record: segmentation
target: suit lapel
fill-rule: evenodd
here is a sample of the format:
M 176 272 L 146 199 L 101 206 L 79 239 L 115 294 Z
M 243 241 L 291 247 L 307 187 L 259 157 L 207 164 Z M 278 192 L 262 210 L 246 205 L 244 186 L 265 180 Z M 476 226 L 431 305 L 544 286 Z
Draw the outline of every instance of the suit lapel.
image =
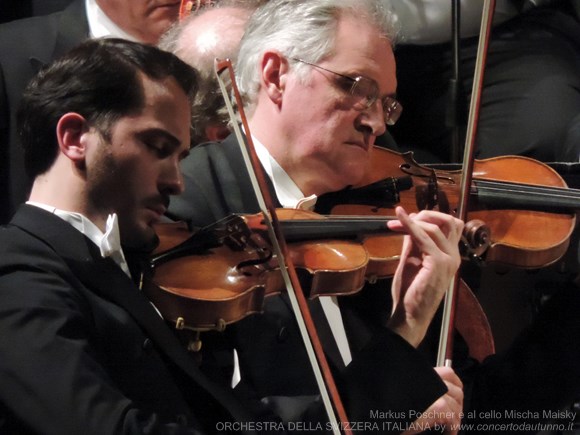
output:
M 230 210 L 252 213 L 259 211 L 259 207 L 256 197 L 245 162 L 235 135 L 231 134 L 221 145 L 221 150 L 226 160 L 229 164 L 231 168 L 231 172 L 225 175 L 223 181 L 224 190 L 227 192 L 235 188 L 239 190 L 240 195 L 229 195 L 227 199 Z M 275 193 L 275 189 L 269 176 L 265 176 L 271 196 L 278 207 L 280 206 Z
M 196 383 L 218 402 L 222 404 L 237 421 L 250 421 L 250 417 L 229 392 L 216 385 L 200 372 L 187 352 L 154 309 L 147 298 L 139 290 L 129 277 L 110 258 L 102 258 L 96 245 L 66 222 L 50 213 L 32 206 L 25 205 L 21 207 L 12 222 L 26 231 L 43 240 L 56 252 L 61 256 L 82 283 L 96 293 L 126 310 L 143 329 L 161 351 Z
M 190 356 L 179 341 L 171 332 L 168 326 L 154 309 L 150 302 L 145 296 L 112 260 L 101 258 L 95 246 L 92 257 L 94 261 L 86 262 L 66 261 L 79 277 L 90 277 L 85 284 L 94 289 L 105 297 L 126 310 L 144 330 L 162 352 L 211 396 L 218 402 L 222 404 L 236 420 L 250 420 L 245 411 L 236 402 L 230 392 L 223 390 L 201 373 Z

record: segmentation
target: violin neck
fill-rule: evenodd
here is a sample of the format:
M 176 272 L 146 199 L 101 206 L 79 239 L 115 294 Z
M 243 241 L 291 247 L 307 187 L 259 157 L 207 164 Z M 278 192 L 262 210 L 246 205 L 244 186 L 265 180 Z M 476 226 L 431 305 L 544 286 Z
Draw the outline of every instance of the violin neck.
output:
M 573 212 L 580 209 L 580 190 L 557 187 L 552 187 L 538 186 L 507 182 L 499 182 L 483 180 L 478 180 L 473 182 L 471 195 L 475 195 L 478 203 L 483 206 L 487 206 L 490 208 L 521 209 L 554 212 Z
M 335 216 L 322 219 L 308 219 L 302 220 L 298 219 L 286 220 L 281 221 L 281 227 L 287 240 L 292 242 L 317 239 L 332 239 L 336 238 L 345 239 L 354 239 L 365 235 L 387 233 L 392 232 L 385 223 L 393 218 L 371 218 L 364 216 L 359 217 L 355 216 L 351 217 L 333 217 Z

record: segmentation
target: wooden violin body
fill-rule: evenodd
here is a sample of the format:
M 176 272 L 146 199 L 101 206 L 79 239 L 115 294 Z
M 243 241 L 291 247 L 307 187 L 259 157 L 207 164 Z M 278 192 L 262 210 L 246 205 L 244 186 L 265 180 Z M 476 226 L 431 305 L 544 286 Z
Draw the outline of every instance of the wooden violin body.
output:
M 267 270 L 260 264 L 252 265 L 248 263 L 255 259 L 254 253 L 244 250 L 233 250 L 226 244 L 208 247 L 197 246 L 189 253 L 152 266 L 151 275 L 145 282 L 143 289 L 148 297 L 163 315 L 164 319 L 174 324 L 177 329 L 208 330 L 223 330 L 227 324 L 237 321 L 250 314 L 262 311 L 268 276 Z M 184 222 L 172 224 L 157 224 L 156 230 L 161 242 L 154 255 L 166 252 L 191 239 L 192 234 Z M 240 268 L 240 264 L 249 264 Z
M 557 261 L 567 249 L 570 236 L 576 224 L 574 210 L 580 208 L 580 192 L 568 188 L 563 179 L 549 166 L 526 157 L 504 156 L 475 162 L 468 214 L 468 220 L 479 219 L 490 228 L 491 240 L 483 259 L 488 262 L 497 262 L 524 268 L 540 268 Z M 401 154 L 377 147 L 373 150 L 372 169 L 358 187 L 373 185 L 392 178 L 390 191 L 385 194 L 385 201 L 381 204 L 375 194 L 373 204 L 351 204 L 334 207 L 332 214 L 391 215 L 396 205 L 401 205 L 410 212 L 425 209 L 433 209 L 452 214 L 456 212 L 461 171 L 444 171 L 420 165 L 412 159 L 412 153 Z
M 182 329 L 203 330 L 223 330 L 226 325 L 237 321 L 248 315 L 262 311 L 264 297 L 285 291 L 278 264 L 273 255 L 261 214 L 244 216 L 232 216 L 197 234 L 192 234 L 185 223 L 157 224 L 156 229 L 161 242 L 151 260 L 151 274 L 143 290 L 163 314 L 164 318 Z M 356 293 L 364 286 L 366 273 L 370 270 L 373 275 L 389 276 L 392 258 L 372 258 L 358 239 L 363 234 L 387 232 L 386 219 L 355 219 L 327 218 L 316 213 L 299 210 L 283 209 L 278 211 L 286 238 L 290 241 L 289 252 L 295 266 L 308 284 L 309 297 L 350 295 Z

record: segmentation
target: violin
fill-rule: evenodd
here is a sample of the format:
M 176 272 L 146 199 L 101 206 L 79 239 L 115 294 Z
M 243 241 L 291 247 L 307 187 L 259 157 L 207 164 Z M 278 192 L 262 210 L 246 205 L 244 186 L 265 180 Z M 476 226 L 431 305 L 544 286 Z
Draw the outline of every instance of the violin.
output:
M 284 292 L 284 287 L 277 263 L 273 259 L 261 215 L 233 215 L 199 231 L 193 233 L 184 222 L 156 224 L 156 231 L 161 241 L 151 259 L 151 274 L 144 282 L 143 291 L 160 311 L 165 319 L 178 329 L 198 332 L 212 330 L 223 331 L 226 326 L 252 314 L 261 312 L 265 297 Z M 355 294 L 364 287 L 365 282 L 392 276 L 398 263 L 403 235 L 389 231 L 385 223 L 392 218 L 325 216 L 304 210 L 282 209 L 277 212 L 283 218 L 280 222 L 289 243 L 290 253 L 311 299 L 321 296 L 343 296 Z M 472 357 L 481 360 L 493 352 L 491 331 L 485 315 L 470 289 L 462 281 L 459 296 L 463 308 L 458 317 L 458 331 L 467 339 Z M 190 343 L 192 350 L 199 350 L 200 342 L 198 337 Z M 484 337 L 475 341 L 468 337 Z
M 478 256 L 486 262 L 500 263 L 523 268 L 540 268 L 556 262 L 565 252 L 576 223 L 575 210 L 580 209 L 580 191 L 568 188 L 565 182 L 557 172 L 545 164 L 530 158 L 517 156 L 504 156 L 475 161 L 467 214 L 469 220 L 482 220 L 489 228 L 489 246 Z M 452 214 L 456 213 L 461 170 L 448 171 L 418 164 L 412 157 L 411 152 L 401 154 L 387 149 L 374 147 L 371 170 L 359 184 L 352 189 L 338 193 L 339 197 L 328 200 L 340 204 L 332 209 L 332 213 L 371 216 L 392 215 L 395 205 L 401 205 L 410 212 L 425 209 L 432 209 Z
M 261 214 L 244 216 L 232 215 L 195 233 L 191 232 L 185 223 L 157 224 L 156 229 L 161 242 L 150 260 L 152 274 L 143 290 L 167 320 L 177 325 L 177 329 L 208 330 L 223 330 L 227 324 L 233 323 L 250 314 L 261 311 L 264 297 L 283 292 L 284 285 L 268 239 Z M 373 276 L 390 277 L 393 257 L 370 257 L 361 241 L 374 234 L 390 233 L 386 223 L 391 218 L 326 217 L 313 212 L 282 208 L 278 213 L 285 236 L 290 243 L 290 256 L 308 285 L 309 297 L 351 295 L 361 290 L 370 264 Z
M 504 264 L 524 268 L 540 268 L 556 262 L 565 252 L 576 223 L 575 210 L 580 209 L 580 191 L 568 188 L 564 180 L 551 167 L 530 158 L 515 156 L 506 156 L 475 161 L 469 197 L 468 223 L 482 220 L 489 229 L 482 236 L 477 228 L 466 230 L 474 239 L 473 245 L 485 246 L 485 250 L 473 250 L 469 255 L 479 261 Z M 412 157 L 412 153 L 399 153 L 376 146 L 373 150 L 371 170 L 359 184 L 347 190 L 327 195 L 320 199 L 332 213 L 368 216 L 390 215 L 396 205 L 401 205 L 410 212 L 425 209 L 432 209 L 456 215 L 459 196 L 461 170 L 447 171 L 419 164 Z M 459 308 L 456 312 L 455 327 L 468 342 L 470 354 L 479 361 L 494 351 L 493 337 L 487 319 L 475 297 L 461 280 L 457 300 Z M 364 242 L 365 247 L 371 256 L 383 246 L 385 241 L 375 237 Z M 400 252 L 403 240 L 394 238 L 388 241 L 393 252 Z M 479 237 L 490 237 L 485 242 Z

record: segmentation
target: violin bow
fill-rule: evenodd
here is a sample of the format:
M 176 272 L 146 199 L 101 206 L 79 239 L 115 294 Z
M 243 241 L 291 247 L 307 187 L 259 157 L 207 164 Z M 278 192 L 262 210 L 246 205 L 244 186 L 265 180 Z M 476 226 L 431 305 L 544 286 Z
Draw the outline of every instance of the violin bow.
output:
M 449 83 L 449 96 L 446 120 L 447 125 L 451 128 L 452 134 L 452 140 L 450 158 L 450 162 L 458 162 L 462 153 L 460 142 L 460 123 L 462 119 L 460 115 L 462 112 L 460 104 L 462 95 L 461 91 L 460 70 L 460 4 L 459 0 L 451 0 L 452 28 L 452 45 L 453 49 L 452 64 L 452 77 Z
M 473 175 L 476 130 L 479 117 L 485 65 L 487 54 L 495 5 L 495 0 L 484 0 L 482 17 L 471 98 L 467 126 L 465 148 L 463 157 L 462 174 L 457 213 L 456 217 L 465 222 L 467 217 L 467 208 Z M 443 315 L 437 359 L 437 366 L 451 366 L 453 355 L 453 338 L 455 318 L 456 302 L 460 279 L 458 271 L 451 283 L 444 300 Z
M 266 176 L 257 156 L 247 120 L 243 108 L 243 103 L 236 84 L 234 71 L 230 59 L 221 60 L 216 59 L 214 65 L 220 88 L 223 95 L 228 112 L 232 121 L 234 132 L 239 143 L 268 232 L 275 255 L 278 261 L 288 295 L 294 312 L 326 411 L 334 434 L 340 434 L 340 427 L 347 434 L 351 435 L 345 410 L 340 398 L 319 338 L 305 297 L 287 247 L 276 212 L 276 208 L 266 181 Z M 246 141 L 242 134 L 232 105 L 227 87 L 221 75 L 227 69 L 240 119 L 245 132 Z M 333 408 L 332 403 L 341 422 L 339 427 Z

